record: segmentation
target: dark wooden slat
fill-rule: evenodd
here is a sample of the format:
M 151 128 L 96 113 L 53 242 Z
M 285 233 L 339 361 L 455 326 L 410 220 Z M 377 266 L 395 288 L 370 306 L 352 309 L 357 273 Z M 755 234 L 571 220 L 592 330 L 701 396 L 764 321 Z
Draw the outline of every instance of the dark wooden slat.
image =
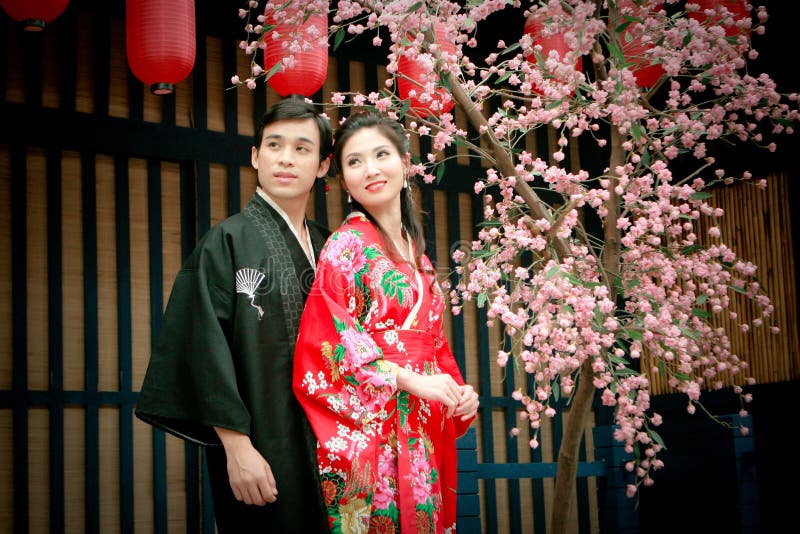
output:
M 489 330 L 486 324 L 487 316 L 485 307 L 476 309 L 476 323 L 474 327 L 477 331 L 480 390 L 481 393 L 479 415 L 481 419 L 483 462 L 488 463 L 494 463 L 494 434 L 492 416 L 492 408 L 484 403 L 485 399 L 491 396 L 491 386 Z M 497 529 L 497 492 L 494 480 L 486 480 L 484 484 L 485 493 L 484 498 L 486 518 L 485 523 L 488 529 Z M 476 239 L 476 230 L 483 216 L 482 196 L 472 196 L 472 221 L 473 235 L 469 237 L 472 240 Z
M 59 46 L 58 53 L 59 63 L 58 67 L 60 84 L 59 88 L 60 94 L 60 107 L 67 111 L 75 111 L 76 107 L 77 67 L 77 10 L 68 5 L 66 10 L 59 18 L 59 23 L 56 28 L 50 28 L 51 31 L 57 31 Z
M 128 159 L 117 155 L 114 159 L 115 187 L 115 212 L 116 234 L 118 340 L 119 375 L 119 393 L 131 393 L 132 375 L 132 336 L 130 250 L 130 227 L 129 178 Z M 121 395 L 122 401 L 119 406 L 120 518 L 120 533 L 125 534 L 132 534 L 134 530 L 134 480 L 133 457 L 133 403 L 128 400 L 130 396 Z
M 100 480 L 99 457 L 99 405 L 97 393 L 98 383 L 98 338 L 99 334 L 98 319 L 98 287 L 96 205 L 96 162 L 94 153 L 83 151 L 81 155 L 81 189 L 83 242 L 84 346 L 85 392 L 81 392 L 87 398 L 85 414 L 85 522 L 87 534 L 99 534 L 99 492 Z M 69 399 L 65 393 L 65 403 Z
M 25 400 L 27 388 L 27 282 L 26 278 L 27 264 L 26 242 L 27 228 L 26 214 L 27 176 L 26 152 L 24 146 L 16 145 L 11 148 L 11 170 L 12 182 L 11 189 L 12 299 L 13 365 L 12 387 L 15 400 L 13 407 L 13 470 L 15 497 L 14 502 L 14 532 L 27 533 L 29 529 L 29 467 L 28 444 L 28 404 Z
M 61 153 L 50 149 L 46 154 L 47 250 L 48 303 L 48 343 L 49 389 L 53 399 L 49 411 L 49 483 L 50 527 L 52 532 L 60 532 L 64 530 L 64 467 L 64 424 L 63 385 L 63 356 L 62 241 L 61 233 L 62 217 L 62 207 L 61 200 L 62 182 Z
M 557 462 L 543 462 L 541 463 L 480 463 L 477 469 L 478 477 L 486 479 L 509 479 L 538 478 L 554 478 L 556 475 L 558 464 Z M 579 462 L 578 467 L 578 477 L 599 476 L 605 476 L 607 469 L 606 463 L 601 461 L 594 462 Z
M 94 93 L 93 98 L 95 115 L 107 116 L 109 112 L 110 86 L 111 42 L 111 19 L 108 10 L 100 9 L 93 13 L 95 19 L 94 34 L 94 84 Z
M 150 306 L 151 348 L 155 346 L 163 315 L 163 266 L 162 249 L 163 245 L 162 232 L 161 183 L 161 166 L 157 160 L 147 160 L 148 189 L 148 229 L 150 285 Z M 153 498 L 154 530 L 156 534 L 166 534 L 168 530 L 166 456 L 166 437 L 163 431 L 153 428 L 152 433 L 153 461 L 152 471 L 153 475 Z
M 457 192 L 447 192 L 447 231 L 450 256 L 442 263 L 447 265 L 451 273 L 450 278 L 451 287 L 456 287 L 459 277 L 455 270 L 456 265 L 452 258 L 452 254 L 454 247 L 464 239 L 460 234 L 460 216 L 459 197 Z M 452 338 L 451 349 L 465 380 L 470 378 L 466 376 L 466 356 L 464 326 L 464 317 L 460 313 L 451 317 Z
M 8 124 L 14 124 L 15 128 L 0 128 L 0 143 L 20 143 L 31 146 L 58 148 L 64 150 L 88 150 L 99 153 L 126 154 L 131 157 L 173 160 L 201 160 L 235 164 L 240 166 L 249 165 L 251 140 L 248 136 L 235 136 L 219 132 L 203 131 L 182 127 L 172 127 L 155 123 L 133 121 L 114 117 L 105 117 L 82 113 L 72 113 L 46 108 L 33 108 L 18 104 L 0 103 L 0 114 Z M 41 124 L 58 124 L 60 128 L 42 128 Z

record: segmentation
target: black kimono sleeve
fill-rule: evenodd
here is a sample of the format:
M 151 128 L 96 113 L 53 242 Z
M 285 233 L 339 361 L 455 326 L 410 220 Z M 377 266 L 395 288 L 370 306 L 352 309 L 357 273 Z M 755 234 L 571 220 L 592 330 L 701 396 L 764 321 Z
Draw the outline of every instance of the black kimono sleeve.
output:
M 230 238 L 221 227 L 211 229 L 183 265 L 174 283 L 154 350 L 149 363 L 135 413 L 142 420 L 185 439 L 204 445 L 220 443 L 213 426 L 225 427 L 246 434 L 250 433 L 251 416 L 238 391 L 236 370 L 231 352 L 231 328 L 235 312 L 234 269 Z

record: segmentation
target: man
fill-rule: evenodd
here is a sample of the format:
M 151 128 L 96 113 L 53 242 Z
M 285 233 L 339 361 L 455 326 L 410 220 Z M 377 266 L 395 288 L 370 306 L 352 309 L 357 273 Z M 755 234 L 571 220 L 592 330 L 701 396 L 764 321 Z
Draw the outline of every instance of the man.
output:
M 304 303 L 314 277 L 316 258 L 328 234 L 305 220 L 305 209 L 314 181 L 327 173 L 331 148 L 331 124 L 302 98 L 288 97 L 266 112 L 256 133 L 250 160 L 258 172 L 258 189 L 243 210 L 210 229 L 181 268 L 175 280 L 155 349 L 150 360 L 135 414 L 144 421 L 191 441 L 205 446 L 218 532 L 328 532 L 316 463 L 316 438 L 291 390 L 292 364 L 298 326 Z

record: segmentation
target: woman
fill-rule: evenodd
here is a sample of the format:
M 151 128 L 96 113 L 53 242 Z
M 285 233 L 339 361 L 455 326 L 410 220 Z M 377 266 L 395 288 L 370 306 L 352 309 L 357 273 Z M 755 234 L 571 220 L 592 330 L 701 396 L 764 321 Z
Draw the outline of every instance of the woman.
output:
M 465 432 L 477 413 L 478 399 L 473 387 L 465 385 L 443 332 L 444 301 L 425 251 L 422 227 L 408 182 L 410 163 L 407 138 L 400 124 L 372 111 L 353 114 L 335 133 L 333 165 L 351 199 L 354 210 L 328 240 L 320 256 L 317 275 L 303 313 L 295 355 L 293 388 L 318 437 L 317 456 L 331 531 L 337 532 L 454 532 L 457 477 L 455 439 Z

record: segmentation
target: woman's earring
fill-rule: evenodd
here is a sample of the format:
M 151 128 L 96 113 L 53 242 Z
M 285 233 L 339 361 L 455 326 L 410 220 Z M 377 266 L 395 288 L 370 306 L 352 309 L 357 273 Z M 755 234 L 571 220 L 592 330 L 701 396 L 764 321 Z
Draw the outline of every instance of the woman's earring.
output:
M 347 195 L 347 201 L 348 203 L 352 203 L 351 195 L 350 194 L 348 190 Z
M 407 177 L 404 177 L 403 189 L 407 189 L 408 187 L 408 181 Z

